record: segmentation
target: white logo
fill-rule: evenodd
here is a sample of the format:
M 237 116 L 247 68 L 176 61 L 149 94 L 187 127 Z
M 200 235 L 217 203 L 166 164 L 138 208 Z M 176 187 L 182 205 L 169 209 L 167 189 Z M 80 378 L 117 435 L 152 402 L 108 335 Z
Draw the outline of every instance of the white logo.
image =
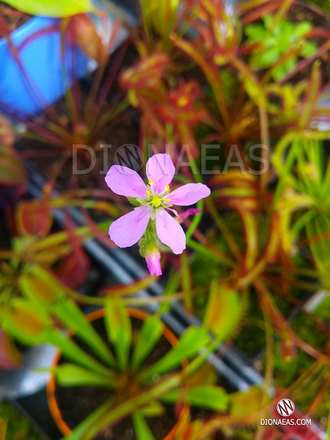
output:
M 120 147 L 116 152 L 114 158 L 114 163 L 117 165 L 126 166 L 125 173 L 128 174 L 133 174 L 141 169 L 143 165 L 144 160 L 144 156 L 142 151 L 138 146 L 131 144 L 127 144 Z
M 283 417 L 287 417 L 291 415 L 292 415 L 295 410 L 295 406 L 293 402 L 289 399 L 281 399 L 283 400 L 279 401 L 276 407 L 278 414 Z

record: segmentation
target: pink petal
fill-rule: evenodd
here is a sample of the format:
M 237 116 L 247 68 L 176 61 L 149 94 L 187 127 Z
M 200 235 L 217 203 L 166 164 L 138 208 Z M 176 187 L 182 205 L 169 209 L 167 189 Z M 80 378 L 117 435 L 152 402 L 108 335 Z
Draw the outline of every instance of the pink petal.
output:
M 176 217 L 176 220 L 180 223 L 181 223 L 187 218 L 191 215 L 196 215 L 200 213 L 202 211 L 200 210 L 195 208 L 191 208 L 181 213 L 180 215 Z
M 201 199 L 210 196 L 210 189 L 206 185 L 199 183 L 190 183 L 183 186 L 175 190 L 167 195 L 166 197 L 170 199 L 170 204 L 182 206 L 188 206 L 194 204 Z
M 158 250 L 152 253 L 147 253 L 146 259 L 148 270 L 149 268 L 150 275 L 154 275 L 158 276 L 162 275 L 162 273 L 160 261 L 160 254 Z
M 131 212 L 121 217 L 111 224 L 109 230 L 109 234 L 112 241 L 118 246 L 122 248 L 128 247 L 133 245 L 139 241 L 143 235 L 145 231 L 151 216 L 152 209 L 148 205 L 144 205 L 134 209 L 132 212 Z
M 147 188 L 141 177 L 133 170 L 127 167 L 118 165 L 113 165 L 109 170 L 105 178 L 105 180 L 108 186 L 114 193 L 128 197 L 133 197 L 146 198 L 146 192 Z
M 157 234 L 161 242 L 171 248 L 174 254 L 181 254 L 186 247 L 186 238 L 183 229 L 175 219 L 163 209 L 156 210 L 156 228 Z
M 154 182 L 153 189 L 156 193 L 160 193 L 164 191 L 166 185 L 169 185 L 173 178 L 175 173 L 175 168 L 172 161 L 170 155 L 166 154 L 156 154 L 149 159 L 146 165 L 146 171 L 149 182 L 151 180 Z

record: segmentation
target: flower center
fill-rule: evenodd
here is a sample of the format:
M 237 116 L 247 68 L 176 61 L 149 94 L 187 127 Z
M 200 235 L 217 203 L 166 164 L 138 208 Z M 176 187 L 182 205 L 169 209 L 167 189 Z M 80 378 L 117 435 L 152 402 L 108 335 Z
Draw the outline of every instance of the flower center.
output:
M 153 190 L 154 181 L 150 180 L 147 186 L 146 195 L 147 193 L 148 198 L 148 202 L 153 208 L 157 208 L 161 206 L 164 207 L 164 205 L 169 203 L 170 199 L 169 198 L 165 200 L 165 195 L 169 193 L 169 187 L 170 186 L 166 185 L 165 190 L 160 194 L 156 194 Z
M 149 200 L 150 200 L 151 205 L 154 207 L 158 207 L 162 204 L 162 200 L 159 196 L 155 195 L 152 195 Z

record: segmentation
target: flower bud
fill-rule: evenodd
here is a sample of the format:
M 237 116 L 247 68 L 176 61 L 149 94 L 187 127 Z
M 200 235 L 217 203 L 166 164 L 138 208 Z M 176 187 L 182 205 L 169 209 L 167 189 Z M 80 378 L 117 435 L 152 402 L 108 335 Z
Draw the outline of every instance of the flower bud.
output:
M 145 257 L 146 259 L 147 266 L 151 275 L 155 275 L 158 276 L 162 274 L 162 272 L 160 262 L 160 253 L 159 251 L 155 246 L 154 249 L 149 250 L 148 249 Z
M 154 220 L 150 220 L 147 228 L 144 235 L 139 242 L 140 253 L 146 260 L 147 266 L 151 275 L 156 275 L 158 276 L 162 274 L 160 262 L 159 242 L 156 231 L 156 226 Z

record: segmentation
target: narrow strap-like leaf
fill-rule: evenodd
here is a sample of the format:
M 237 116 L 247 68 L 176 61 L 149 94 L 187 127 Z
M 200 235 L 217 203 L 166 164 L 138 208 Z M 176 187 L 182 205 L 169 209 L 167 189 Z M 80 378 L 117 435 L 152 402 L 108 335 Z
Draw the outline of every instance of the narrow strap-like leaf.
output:
M 155 440 L 155 438 L 152 433 L 145 419 L 145 418 L 141 412 L 136 412 L 132 414 L 132 416 L 135 432 L 137 439 L 138 440 Z
M 21 0 L 6 0 L 4 2 L 17 9 L 28 14 L 35 15 L 55 17 L 67 17 L 73 15 L 82 13 L 91 12 L 95 10 L 95 8 L 92 3 L 88 0 L 72 0 L 68 1 L 62 0 L 35 0 L 31 1 Z
M 72 361 L 97 373 L 105 375 L 107 377 L 109 374 L 109 369 L 99 363 L 88 355 L 81 349 L 66 335 L 57 329 L 53 329 L 44 333 L 43 338 L 43 342 L 51 343 L 60 349 L 62 353 L 67 359 Z
M 109 349 L 90 323 L 89 324 L 84 315 L 77 305 L 70 300 L 67 300 L 52 307 L 51 311 L 61 322 L 69 328 L 72 328 L 77 336 L 85 342 L 98 355 L 100 359 L 108 365 L 113 367 L 115 364 L 115 360 Z
M 65 363 L 51 370 L 55 375 L 57 384 L 64 386 L 93 386 L 104 387 L 114 389 L 116 388 L 118 382 L 116 373 L 109 371 L 108 376 L 103 375 L 71 363 Z
M 108 337 L 110 341 L 114 346 L 118 362 L 119 367 L 123 370 L 127 367 L 132 337 L 131 322 L 125 306 L 120 297 L 108 297 L 106 300 L 106 308 L 105 321 Z
M 188 359 L 194 356 L 204 347 L 209 343 L 210 337 L 205 329 L 195 327 L 191 326 L 184 334 L 177 345 L 170 350 L 166 355 L 157 362 L 143 372 L 141 376 L 142 380 L 147 380 L 154 374 L 162 374 L 171 370 L 179 366 L 183 360 Z
M 225 340 L 230 335 L 237 325 L 241 316 L 242 306 L 241 307 L 240 294 L 225 284 L 220 283 L 216 280 L 212 280 L 210 294 L 203 323 L 206 329 L 210 330 L 220 339 Z
M 215 386 L 196 386 L 188 390 L 184 395 L 184 402 L 196 406 L 208 409 L 219 412 L 223 412 L 227 410 L 229 402 L 229 398 L 227 392 L 222 388 Z M 161 398 L 162 403 L 174 404 L 177 402 L 180 396 L 181 390 L 173 390 Z
M 138 337 L 134 350 L 132 358 L 132 367 L 135 369 L 139 368 L 155 346 L 159 340 L 161 336 L 164 327 L 162 323 L 158 317 L 154 316 L 149 316 L 144 322 Z

